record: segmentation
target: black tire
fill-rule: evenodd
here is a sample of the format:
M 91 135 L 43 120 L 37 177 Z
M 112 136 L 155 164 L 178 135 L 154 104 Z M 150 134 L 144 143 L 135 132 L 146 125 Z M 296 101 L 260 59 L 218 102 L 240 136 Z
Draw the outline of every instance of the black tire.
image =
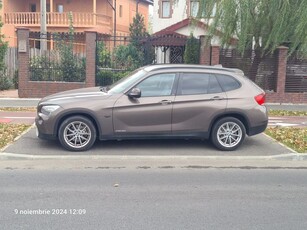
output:
M 232 117 L 224 117 L 217 121 L 213 126 L 211 134 L 211 140 L 215 147 L 221 150 L 226 151 L 232 151 L 238 148 L 243 142 L 245 138 L 246 134 L 246 129 L 244 125 L 239 119 Z
M 64 120 L 61 124 L 58 133 L 58 137 L 61 144 L 64 148 L 70 151 L 85 151 L 91 148 L 92 146 L 95 142 L 97 134 L 96 133 L 96 129 L 91 120 L 83 116 L 73 116 Z

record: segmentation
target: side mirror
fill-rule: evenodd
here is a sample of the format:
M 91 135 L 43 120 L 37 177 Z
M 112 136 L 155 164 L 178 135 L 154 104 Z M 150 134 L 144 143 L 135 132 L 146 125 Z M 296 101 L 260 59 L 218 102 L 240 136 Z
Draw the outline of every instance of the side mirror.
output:
M 140 98 L 141 96 L 141 90 L 138 88 L 134 88 L 128 93 L 128 97 L 133 98 Z

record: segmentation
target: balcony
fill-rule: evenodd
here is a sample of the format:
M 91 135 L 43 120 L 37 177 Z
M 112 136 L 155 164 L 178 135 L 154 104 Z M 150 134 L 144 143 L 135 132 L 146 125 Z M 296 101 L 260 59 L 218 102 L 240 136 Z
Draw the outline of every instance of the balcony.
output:
M 71 12 L 73 24 L 74 28 L 85 28 L 105 27 L 109 30 L 111 30 L 111 26 L 112 18 L 108 16 L 100 14 L 89 13 L 83 12 Z M 41 24 L 40 12 L 12 12 L 10 13 L 4 13 L 4 24 L 12 24 L 16 26 L 31 27 L 39 27 Z M 51 13 L 47 13 L 47 27 L 68 27 L 70 19 L 69 18 L 69 13 L 59 13 L 53 12 Z M 98 28 L 98 32 L 100 32 Z

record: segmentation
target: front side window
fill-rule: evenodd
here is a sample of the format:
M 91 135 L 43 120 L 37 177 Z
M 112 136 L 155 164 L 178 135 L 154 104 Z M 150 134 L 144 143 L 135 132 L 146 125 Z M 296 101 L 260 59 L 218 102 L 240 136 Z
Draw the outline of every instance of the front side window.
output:
M 169 18 L 171 14 L 171 5 L 170 1 L 162 1 L 162 18 Z
M 143 77 L 144 77 L 147 72 L 141 69 L 138 69 L 136 70 L 127 76 L 118 81 L 111 85 L 112 86 L 107 87 L 108 91 L 107 91 L 108 93 L 113 95 L 114 94 L 122 93 L 137 82 Z
M 197 73 L 186 73 L 181 76 L 178 90 L 179 90 L 178 94 L 185 95 L 209 94 L 222 92 L 222 90 L 214 75 Z
M 176 75 L 175 73 L 170 73 L 168 74 L 160 74 L 148 77 L 136 86 L 136 87 L 140 89 L 142 97 L 166 96 L 170 96 L 172 93 L 172 91 Z

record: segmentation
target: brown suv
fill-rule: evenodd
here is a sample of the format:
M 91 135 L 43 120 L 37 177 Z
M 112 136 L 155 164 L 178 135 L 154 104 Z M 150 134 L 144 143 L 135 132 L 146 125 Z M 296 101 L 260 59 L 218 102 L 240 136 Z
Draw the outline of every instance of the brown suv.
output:
M 265 92 L 244 76 L 242 70 L 196 65 L 154 65 L 144 67 L 137 70 L 109 87 L 95 87 L 68 91 L 56 94 L 43 98 L 38 104 L 36 123 L 38 137 L 45 139 L 59 139 L 62 146 L 69 150 L 76 151 L 88 150 L 94 143 L 96 139 L 103 140 L 157 138 L 209 138 L 216 147 L 222 150 L 233 150 L 241 145 L 246 135 L 250 136 L 263 132 L 266 128 L 268 121 L 267 111 L 264 105 L 265 99 Z

